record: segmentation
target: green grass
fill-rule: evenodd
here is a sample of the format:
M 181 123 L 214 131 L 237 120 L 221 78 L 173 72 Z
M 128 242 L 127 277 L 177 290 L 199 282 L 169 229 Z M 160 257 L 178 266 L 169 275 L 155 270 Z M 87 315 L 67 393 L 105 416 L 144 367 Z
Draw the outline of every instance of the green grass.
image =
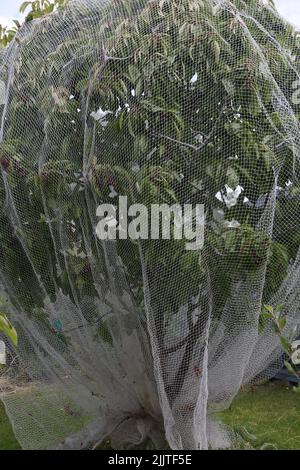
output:
M 12 395 L 7 395 L 5 402 L 8 413 L 13 412 L 15 423 L 14 427 L 16 434 L 28 449 L 44 449 L 51 449 L 56 448 L 58 442 L 62 442 L 67 436 L 75 434 L 81 431 L 91 420 L 91 416 L 85 416 L 79 411 L 74 403 L 64 394 L 57 389 L 49 386 L 42 388 L 35 387 L 19 389 Z M 0 449 L 11 448 L 15 448 L 16 441 L 4 411 L 2 404 L 0 410 Z
M 12 428 L 6 416 L 5 412 L 4 407 L 1 401 L 0 402 L 0 450 L 13 450 L 20 449 L 20 447 L 14 436 Z
M 255 388 L 251 391 L 240 393 L 229 409 L 222 414 L 222 420 L 227 424 L 234 427 L 243 426 L 248 433 L 255 436 L 254 446 L 260 448 L 266 444 L 272 444 L 275 448 L 285 450 L 291 450 L 300 449 L 300 393 L 297 393 L 287 386 L 281 383 L 273 383 Z
M 235 428 L 244 427 L 249 434 L 256 436 L 255 447 L 259 448 L 265 444 L 272 444 L 278 449 L 300 449 L 300 393 L 296 393 L 290 388 L 282 384 L 277 384 L 271 383 L 266 385 L 257 387 L 251 391 L 240 393 L 228 410 L 221 414 L 222 420 L 227 424 Z M 19 447 L 5 413 L 3 405 L 0 403 L 0 450 L 9 450 L 18 449 Z

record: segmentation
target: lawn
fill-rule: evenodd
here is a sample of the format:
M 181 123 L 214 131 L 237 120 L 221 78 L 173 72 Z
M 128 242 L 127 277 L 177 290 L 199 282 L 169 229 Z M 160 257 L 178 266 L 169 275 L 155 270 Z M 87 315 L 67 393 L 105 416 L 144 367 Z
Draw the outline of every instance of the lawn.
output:
M 286 449 L 300 449 L 300 394 L 295 392 L 289 387 L 281 383 L 272 383 L 255 388 L 251 391 L 241 392 L 229 409 L 221 415 L 222 419 L 226 424 L 239 428 L 245 433 L 245 437 L 252 435 L 256 436 L 254 443 L 255 447 Z M 4 409 L 0 404 L 0 450 L 9 449 L 18 449 L 19 447 L 15 439 L 10 425 L 6 417 Z
M 300 393 L 297 393 L 290 387 L 281 382 L 272 382 L 266 385 L 257 387 L 250 391 L 240 393 L 228 410 L 222 414 L 222 418 L 225 423 L 232 426 L 245 428 L 246 432 L 245 438 L 247 439 L 247 433 L 256 437 L 256 439 L 253 443 L 256 448 L 274 448 L 285 450 L 291 450 L 300 449 Z
M 6 416 L 5 412 L 4 407 L 1 401 L 0 402 L 0 450 L 15 450 L 20 448 L 20 447 L 14 436 L 11 425 L 10 424 Z

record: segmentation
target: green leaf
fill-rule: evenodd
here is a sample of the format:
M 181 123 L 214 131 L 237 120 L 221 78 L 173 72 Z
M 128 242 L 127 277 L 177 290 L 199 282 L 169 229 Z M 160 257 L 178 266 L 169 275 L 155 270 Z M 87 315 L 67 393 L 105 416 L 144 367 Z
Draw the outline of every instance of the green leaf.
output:
M 122 79 L 119 79 L 115 87 L 116 90 L 119 96 L 125 100 L 127 99 L 129 93 L 127 87 L 125 83 Z
M 286 338 L 282 336 L 281 338 L 280 336 L 280 341 L 284 351 L 288 354 L 290 354 L 291 350 L 291 346 L 289 342 Z
M 122 130 L 125 117 L 126 113 L 125 111 L 122 111 L 118 116 L 115 121 L 115 127 L 117 131 L 117 132 L 121 132 Z
M 278 324 L 280 329 L 282 330 L 284 329 L 286 325 L 287 319 L 283 317 L 282 317 L 278 319 Z
M 268 305 L 264 305 L 263 309 L 264 307 L 264 311 L 265 310 L 272 315 L 273 315 L 274 311 L 273 306 Z
M 22 3 L 19 9 L 19 11 L 22 15 L 28 7 L 28 6 L 32 4 L 31 3 L 30 1 L 26 1 Z
M 140 77 L 140 72 L 137 66 L 131 64 L 128 68 L 128 77 L 132 84 L 136 84 L 136 83 Z
M 54 10 L 55 5 L 54 4 L 50 4 L 47 8 L 44 9 L 44 14 L 49 14 L 53 12 Z
M 16 347 L 18 343 L 18 337 L 17 333 L 15 329 L 12 325 L 4 313 L 0 313 L 0 331 L 4 333 L 12 342 Z
M 293 367 L 288 361 L 285 361 L 284 364 L 288 371 L 293 374 L 297 376 L 298 376 L 297 372 Z
M 16 26 L 19 30 L 21 27 L 21 25 L 19 21 L 17 20 L 13 20 L 13 22 Z
M 216 63 L 218 64 L 220 60 L 220 52 L 221 54 L 220 43 L 219 45 L 218 41 L 214 40 L 212 43 L 212 48 L 215 60 Z
M 163 112 L 164 110 L 163 108 L 148 100 L 143 100 L 142 104 L 144 108 L 145 108 L 150 111 L 155 113 L 158 112 Z
M 228 180 L 227 181 L 229 186 L 236 188 L 239 183 L 239 176 L 233 167 L 229 167 L 227 171 L 227 176 Z

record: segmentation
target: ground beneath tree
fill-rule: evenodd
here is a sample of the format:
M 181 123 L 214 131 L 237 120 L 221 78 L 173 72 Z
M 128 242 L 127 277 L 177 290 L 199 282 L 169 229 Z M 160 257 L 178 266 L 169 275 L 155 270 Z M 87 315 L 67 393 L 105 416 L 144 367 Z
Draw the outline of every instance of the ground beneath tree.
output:
M 291 450 L 300 449 L 300 393 L 296 393 L 288 384 L 275 382 L 265 385 L 253 388 L 250 390 L 241 392 L 228 410 L 221 415 L 222 420 L 227 424 L 240 429 L 244 434 L 245 440 L 249 435 L 249 442 L 259 448 L 268 448 L 287 449 Z M 0 450 L 8 450 L 19 449 L 19 446 L 15 438 L 11 427 L 5 413 L 3 405 L 0 405 Z M 253 442 L 252 438 L 254 435 L 256 439 Z M 18 393 L 16 389 L 13 393 Z

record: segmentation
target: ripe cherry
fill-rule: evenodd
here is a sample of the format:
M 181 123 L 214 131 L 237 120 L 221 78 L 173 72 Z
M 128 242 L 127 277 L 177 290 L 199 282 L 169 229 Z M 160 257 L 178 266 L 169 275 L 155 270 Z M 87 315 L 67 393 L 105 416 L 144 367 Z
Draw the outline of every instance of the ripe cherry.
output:
M 2 157 L 0 161 L 0 163 L 2 167 L 5 171 L 7 171 L 9 167 L 9 164 L 10 162 L 8 157 Z

